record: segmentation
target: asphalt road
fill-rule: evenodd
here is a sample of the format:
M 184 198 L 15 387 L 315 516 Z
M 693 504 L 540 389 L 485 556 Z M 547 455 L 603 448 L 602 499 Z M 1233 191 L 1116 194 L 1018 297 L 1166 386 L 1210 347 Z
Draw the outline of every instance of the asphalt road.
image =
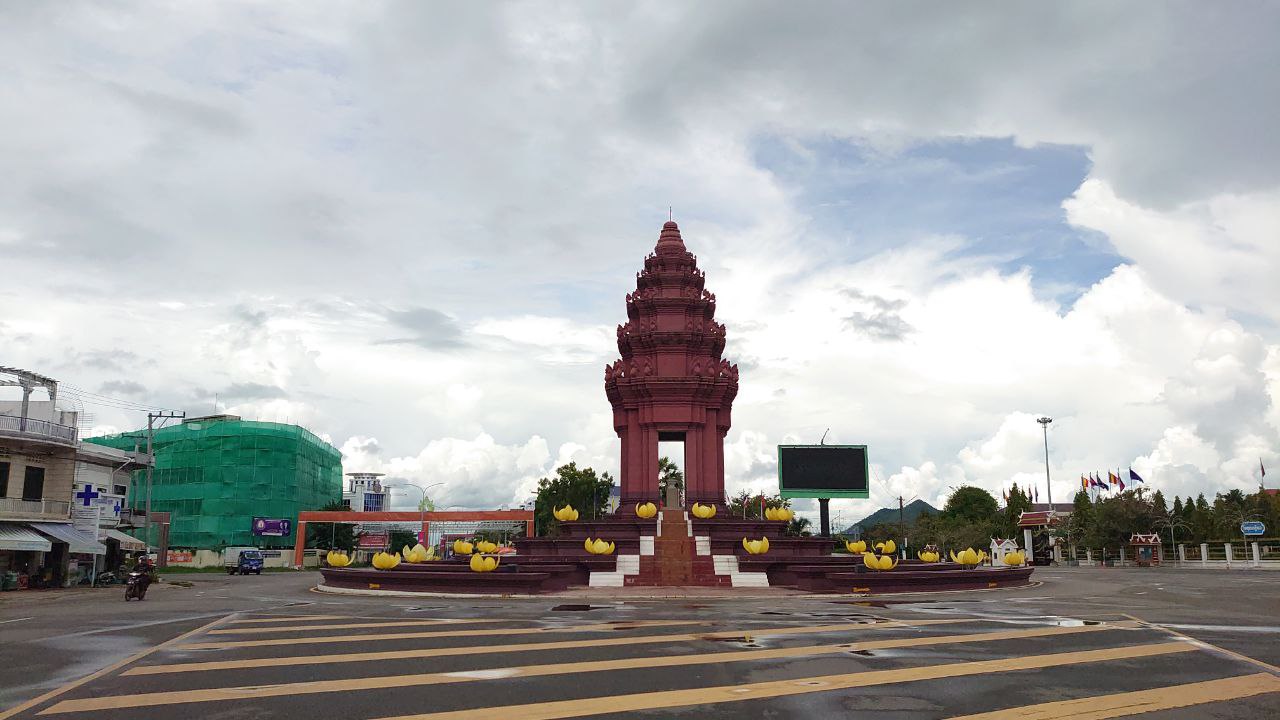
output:
M 1039 569 L 1040 585 L 1024 589 L 892 598 L 745 596 L 731 599 L 515 598 L 476 599 L 351 597 L 312 593 L 315 573 L 233 577 L 214 575 L 174 576 L 191 586 L 155 586 L 145 602 L 124 603 L 118 589 L 0 594 L 0 709 L 0 720 L 10 717 L 116 718 L 386 718 L 739 717 L 809 718 L 870 713 L 883 718 L 1108 718 L 1143 713 L 1145 718 L 1280 718 L 1280 573 L 1263 571 L 1099 569 Z

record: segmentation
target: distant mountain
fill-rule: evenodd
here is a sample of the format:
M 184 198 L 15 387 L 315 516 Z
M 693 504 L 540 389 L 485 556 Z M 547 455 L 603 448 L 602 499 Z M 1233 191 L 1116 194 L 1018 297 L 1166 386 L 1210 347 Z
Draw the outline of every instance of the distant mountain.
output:
M 854 535 L 858 528 L 865 530 L 878 524 L 885 523 L 895 524 L 899 522 L 899 511 L 897 507 L 880 509 L 856 523 L 843 530 L 840 534 Z M 938 515 L 940 511 L 922 499 L 918 499 L 906 505 L 902 511 L 902 519 L 910 526 L 923 512 Z

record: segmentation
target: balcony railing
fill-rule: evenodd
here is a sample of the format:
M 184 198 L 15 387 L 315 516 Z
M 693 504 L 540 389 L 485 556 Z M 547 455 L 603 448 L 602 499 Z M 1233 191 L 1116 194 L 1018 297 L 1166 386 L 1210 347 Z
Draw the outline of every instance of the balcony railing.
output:
M 0 498 L 0 517 L 9 516 L 22 516 L 27 517 L 38 516 L 44 518 L 55 518 L 64 519 L 70 516 L 70 503 L 65 501 L 43 500 L 27 500 L 15 498 Z
M 73 446 L 77 440 L 77 428 L 36 419 L 4 415 L 0 415 L 0 436 L 8 436 L 33 437 L 50 440 Z

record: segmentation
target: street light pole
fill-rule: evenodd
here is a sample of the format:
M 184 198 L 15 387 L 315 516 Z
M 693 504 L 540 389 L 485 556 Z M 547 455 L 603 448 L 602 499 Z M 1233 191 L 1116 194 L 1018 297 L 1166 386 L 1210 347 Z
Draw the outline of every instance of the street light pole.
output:
M 426 490 L 438 486 L 445 484 L 444 482 L 435 483 L 424 488 L 411 483 L 406 482 L 393 485 L 385 485 L 389 488 L 404 488 L 409 487 L 420 490 L 421 496 L 421 500 L 419 505 L 420 517 L 420 526 L 419 531 L 422 535 L 420 542 L 426 541 L 425 510 L 425 503 L 427 496 Z
M 1047 427 L 1052 422 L 1052 418 L 1047 416 L 1037 417 L 1037 422 L 1041 424 L 1044 432 L 1045 464 L 1046 474 L 1047 497 L 1050 513 L 1054 513 L 1051 484 L 1049 462 L 1049 456 L 1047 440 Z

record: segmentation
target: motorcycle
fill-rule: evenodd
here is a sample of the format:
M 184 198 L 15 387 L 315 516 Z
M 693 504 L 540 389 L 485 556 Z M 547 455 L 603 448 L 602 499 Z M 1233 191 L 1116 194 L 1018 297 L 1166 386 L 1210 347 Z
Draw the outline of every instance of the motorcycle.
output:
M 144 600 L 147 589 L 151 581 L 148 572 L 131 571 L 128 575 L 126 581 L 125 598 L 126 602 L 132 599 Z

